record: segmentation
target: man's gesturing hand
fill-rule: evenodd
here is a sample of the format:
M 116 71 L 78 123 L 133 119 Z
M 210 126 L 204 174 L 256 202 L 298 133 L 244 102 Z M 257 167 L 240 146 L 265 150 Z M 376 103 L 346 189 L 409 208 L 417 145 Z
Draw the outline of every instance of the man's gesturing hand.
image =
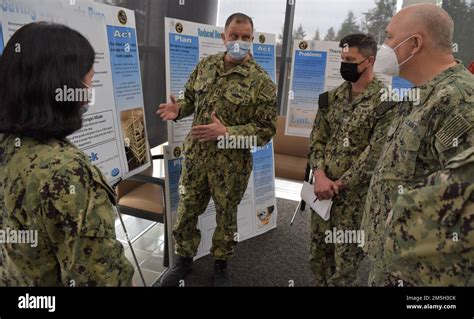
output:
M 216 140 L 220 136 L 224 136 L 228 130 L 226 128 L 216 116 L 215 111 L 211 115 L 212 119 L 212 123 L 207 125 L 201 125 L 192 127 L 191 131 L 191 135 L 193 139 L 199 140 L 199 142 L 203 142 Z
M 176 102 L 175 96 L 171 95 L 170 94 L 171 103 L 164 103 L 160 104 L 158 111 L 156 112 L 164 121 L 176 119 L 179 113 L 179 106 Z

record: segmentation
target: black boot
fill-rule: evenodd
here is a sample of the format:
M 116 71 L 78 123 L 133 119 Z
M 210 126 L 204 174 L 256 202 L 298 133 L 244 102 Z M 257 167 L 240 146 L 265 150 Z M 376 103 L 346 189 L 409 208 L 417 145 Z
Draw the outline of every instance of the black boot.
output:
M 230 287 L 231 283 L 229 274 L 227 270 L 227 261 L 225 260 L 215 260 L 214 267 L 214 286 L 217 287 Z
M 180 285 L 180 281 L 184 279 L 188 274 L 192 272 L 193 258 L 191 257 L 186 257 L 179 256 L 176 265 L 171 269 L 161 278 L 160 283 L 160 287 L 176 287 Z

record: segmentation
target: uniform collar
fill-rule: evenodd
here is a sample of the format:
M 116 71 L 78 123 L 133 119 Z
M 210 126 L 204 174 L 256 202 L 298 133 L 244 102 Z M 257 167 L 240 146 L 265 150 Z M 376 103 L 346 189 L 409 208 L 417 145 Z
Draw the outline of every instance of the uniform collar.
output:
M 368 84 L 367 88 L 353 99 L 353 104 L 354 102 L 356 103 L 370 95 L 372 95 L 376 92 L 377 93 L 379 93 L 381 88 L 383 87 L 383 84 L 379 81 L 375 75 L 374 74 L 372 81 Z M 349 86 L 349 89 L 352 90 L 352 86 Z
M 340 86 L 340 89 L 336 89 L 336 91 L 335 95 L 337 99 L 340 99 L 349 100 L 349 95 L 351 91 L 351 86 L 350 82 L 346 81 Z
M 420 105 L 424 105 L 427 99 L 433 91 L 436 86 L 442 81 L 451 76 L 457 73 L 463 71 L 464 67 L 460 60 L 456 60 L 457 65 L 449 68 L 443 71 L 437 75 L 432 79 L 420 86 L 414 87 L 413 89 L 420 89 Z
M 376 76 L 374 75 L 373 79 L 372 80 L 368 85 L 365 90 L 355 97 L 351 103 L 357 103 L 364 98 L 374 93 L 375 92 L 379 92 L 382 85 Z M 349 100 L 350 95 L 352 90 L 351 82 L 347 81 L 345 81 L 342 85 L 341 90 L 340 90 L 338 95 L 339 95 L 343 98 Z
M 224 60 L 225 52 L 223 52 L 216 55 L 216 57 L 217 71 L 219 76 L 230 75 L 228 74 L 236 73 L 241 75 L 245 77 L 249 75 L 250 70 L 254 62 L 254 60 L 253 56 L 246 62 L 237 66 L 226 72 L 225 73 Z

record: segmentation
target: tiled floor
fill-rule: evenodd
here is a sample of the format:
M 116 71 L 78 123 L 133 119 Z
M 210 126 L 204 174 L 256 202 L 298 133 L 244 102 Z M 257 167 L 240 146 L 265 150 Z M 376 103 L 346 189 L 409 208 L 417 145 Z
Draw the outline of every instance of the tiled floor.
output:
M 164 225 L 143 219 L 139 219 L 128 215 L 122 215 L 125 224 L 135 252 L 136 257 L 140 266 L 147 286 L 150 286 L 157 281 L 161 274 L 166 269 L 163 265 L 164 247 Z M 275 181 L 276 197 L 290 200 L 299 201 L 302 184 L 301 182 L 277 178 Z M 133 284 L 136 286 L 144 286 L 137 270 L 135 262 L 128 244 L 121 224 L 118 218 L 115 225 L 117 236 L 124 246 L 126 256 L 135 268 L 135 274 L 133 278 Z
M 163 265 L 164 247 L 164 224 L 154 222 L 125 215 L 121 215 L 125 224 L 138 262 L 147 286 L 151 286 L 157 281 L 161 274 L 166 269 Z M 121 224 L 119 219 L 117 218 L 115 226 L 116 228 L 117 237 L 122 243 L 124 247 L 126 256 L 135 268 L 135 273 L 133 279 L 134 286 L 143 286 L 143 284 L 127 241 Z

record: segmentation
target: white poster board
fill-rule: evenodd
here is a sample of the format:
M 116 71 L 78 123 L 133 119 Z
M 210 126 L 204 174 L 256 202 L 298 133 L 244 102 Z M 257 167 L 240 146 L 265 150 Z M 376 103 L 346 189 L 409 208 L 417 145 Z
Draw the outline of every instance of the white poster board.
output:
M 340 74 L 341 56 L 341 49 L 338 42 L 334 41 L 317 41 L 295 40 L 293 47 L 293 55 L 291 71 L 290 86 L 286 120 L 285 134 L 294 136 L 309 137 L 313 126 L 314 121 L 318 108 L 318 98 L 321 93 L 334 89 L 344 82 Z M 408 88 L 412 85 L 407 81 L 399 77 L 391 77 L 380 73 L 376 73 L 377 78 L 392 88 Z
M 95 75 L 93 79 L 94 95 L 94 103 L 83 116 L 83 127 L 67 138 L 90 157 L 91 162 L 99 168 L 111 184 L 142 171 L 150 166 L 149 149 L 147 136 L 137 40 L 134 11 L 122 8 L 81 0 L 72 1 L 68 0 L 5 0 L 0 3 L 0 53 L 14 32 L 25 24 L 40 21 L 54 22 L 64 24 L 78 31 L 90 41 L 96 52 L 96 60 L 94 65 Z
M 171 94 L 178 96 L 196 65 L 203 58 L 226 50 L 221 38 L 222 27 L 195 23 L 187 21 L 165 18 L 166 68 L 166 79 L 167 96 Z M 242 241 L 264 233 L 276 227 L 277 219 L 276 200 L 275 196 L 273 144 L 269 143 L 253 153 L 253 171 L 250 178 L 247 189 L 238 208 L 238 234 L 237 241 Z M 177 210 L 179 199 L 178 186 L 182 162 L 182 144 L 192 125 L 192 116 L 177 122 L 168 121 L 168 136 L 169 144 L 165 149 L 166 191 L 167 201 L 167 218 L 170 232 L 176 220 Z M 268 73 L 274 82 L 276 78 L 275 42 L 275 35 L 255 32 L 255 37 L 252 52 L 255 59 Z M 216 226 L 214 205 L 212 198 L 206 210 L 199 218 L 198 227 L 201 232 L 201 241 L 196 258 L 209 254 L 212 243 L 212 236 Z M 170 245 L 170 255 L 173 260 L 174 245 Z

